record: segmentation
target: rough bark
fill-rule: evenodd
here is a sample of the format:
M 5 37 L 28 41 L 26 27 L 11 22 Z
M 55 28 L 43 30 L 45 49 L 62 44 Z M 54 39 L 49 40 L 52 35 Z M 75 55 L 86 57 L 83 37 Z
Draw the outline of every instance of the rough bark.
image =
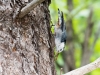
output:
M 48 7 L 48 1 L 46 1 L 35 7 L 34 10 L 33 10 L 24 17 L 20 19 L 17 16 L 21 9 L 22 8 L 28 3 L 24 2 L 27 0 L 22 0 L 19 2 L 15 2 L 20 0 L 0 0 L 0 75 L 55 75 L 54 65 L 53 54 L 53 48 L 51 40 L 52 42 L 53 40 L 52 35 L 50 31 L 50 24 L 49 26 L 50 17 Z

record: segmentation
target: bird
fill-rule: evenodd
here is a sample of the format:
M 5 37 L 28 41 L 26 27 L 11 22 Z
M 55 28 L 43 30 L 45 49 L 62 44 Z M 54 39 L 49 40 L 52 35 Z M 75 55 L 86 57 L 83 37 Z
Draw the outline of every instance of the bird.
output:
M 66 30 L 66 26 L 64 20 L 63 12 L 59 10 L 59 7 L 58 10 L 58 20 L 56 25 L 55 26 L 55 31 L 54 29 L 55 35 L 55 39 L 56 51 L 59 53 L 63 51 L 66 43 L 67 34 Z

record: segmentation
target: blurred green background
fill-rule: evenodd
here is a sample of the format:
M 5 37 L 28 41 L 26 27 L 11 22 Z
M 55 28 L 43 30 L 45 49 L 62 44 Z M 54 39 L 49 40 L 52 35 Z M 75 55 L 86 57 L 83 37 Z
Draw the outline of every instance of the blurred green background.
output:
M 61 53 L 60 54 L 57 59 L 55 63 L 57 72 L 57 75 L 60 75 L 60 68 L 63 68 L 63 73 L 65 73 L 79 67 L 87 64 L 94 61 L 98 58 L 99 58 L 100 54 L 100 23 L 100 0 L 51 0 L 51 3 L 49 7 L 51 17 L 51 21 L 54 23 L 52 24 L 56 24 L 58 16 L 57 9 L 58 11 L 58 7 L 62 12 L 63 10 L 66 25 L 67 29 L 67 41 L 65 50 Z M 100 75 L 100 69 L 97 69 L 85 75 Z M 52 32 L 54 32 L 54 27 L 51 28 Z

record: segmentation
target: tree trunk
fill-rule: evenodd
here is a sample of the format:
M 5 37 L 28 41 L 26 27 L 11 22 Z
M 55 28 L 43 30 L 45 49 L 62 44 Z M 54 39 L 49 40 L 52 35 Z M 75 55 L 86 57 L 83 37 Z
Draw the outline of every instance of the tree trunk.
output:
M 21 8 L 23 8 L 26 4 L 30 3 L 28 1 L 28 0 L 8 0 L 0 0 L 0 75 L 55 75 L 54 63 L 53 54 L 53 48 L 52 44 L 53 38 L 50 29 L 50 17 L 48 7 L 48 0 L 45 1 L 39 5 L 34 8 L 34 10 L 33 10 L 24 17 L 20 19 L 17 17 L 19 12 L 20 12 Z M 29 1 L 31 2 L 30 0 Z
M 74 52 L 74 41 L 73 43 L 74 38 L 73 37 L 74 33 L 72 25 L 72 19 L 70 19 L 66 22 L 67 24 L 67 33 L 68 37 L 67 35 L 67 41 L 68 51 L 63 51 L 63 58 L 65 62 L 64 67 L 63 65 L 64 71 L 64 73 L 68 72 L 74 69 L 75 69 L 75 65 Z M 71 12 L 73 8 L 73 0 L 67 0 L 67 3 L 69 12 Z

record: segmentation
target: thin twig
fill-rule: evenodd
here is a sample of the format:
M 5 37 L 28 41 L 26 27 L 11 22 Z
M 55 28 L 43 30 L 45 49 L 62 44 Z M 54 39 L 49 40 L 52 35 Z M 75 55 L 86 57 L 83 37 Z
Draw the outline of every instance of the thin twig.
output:
M 60 75 L 62 75 L 62 72 L 63 68 L 61 68 L 60 71 Z

